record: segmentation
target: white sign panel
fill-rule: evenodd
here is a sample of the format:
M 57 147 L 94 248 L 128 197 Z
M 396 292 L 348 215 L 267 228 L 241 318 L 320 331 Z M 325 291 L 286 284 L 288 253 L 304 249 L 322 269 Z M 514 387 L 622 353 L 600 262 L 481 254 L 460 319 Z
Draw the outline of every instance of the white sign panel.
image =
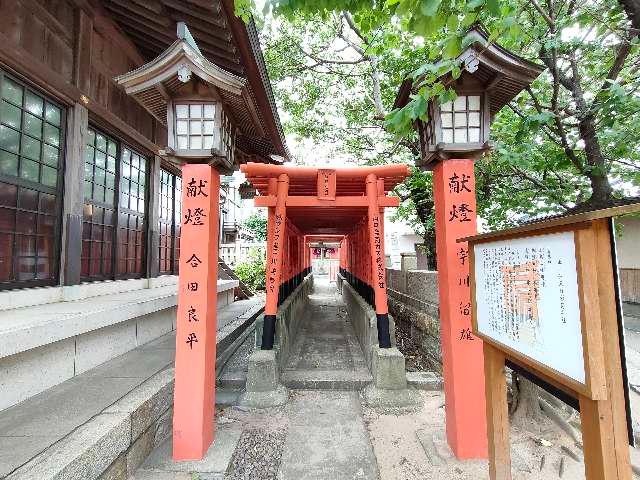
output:
M 477 318 L 477 324 L 479 333 L 567 376 L 583 384 L 585 379 L 574 238 L 574 232 L 566 232 L 479 244 L 474 247 Z

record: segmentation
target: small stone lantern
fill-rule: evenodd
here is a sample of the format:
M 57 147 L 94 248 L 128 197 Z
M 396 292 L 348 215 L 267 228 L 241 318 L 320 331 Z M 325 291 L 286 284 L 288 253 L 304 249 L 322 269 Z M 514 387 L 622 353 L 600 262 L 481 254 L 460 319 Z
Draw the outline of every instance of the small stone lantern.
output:
M 544 67 L 524 59 L 489 41 L 487 33 L 477 26 L 468 31 L 465 43 L 470 44 L 458 58 L 462 72 L 456 80 L 449 73 L 438 80 L 454 90 L 457 96 L 455 100 L 439 104 L 434 99 L 428 106 L 428 121 L 417 120 L 417 126 L 422 158 L 419 165 L 429 170 L 433 169 L 437 162 L 451 158 L 477 158 L 491 148 L 490 135 L 490 125 L 496 113 L 539 76 Z M 413 83 L 409 78 L 402 86 L 396 101 L 395 108 L 402 107 L 408 103 Z

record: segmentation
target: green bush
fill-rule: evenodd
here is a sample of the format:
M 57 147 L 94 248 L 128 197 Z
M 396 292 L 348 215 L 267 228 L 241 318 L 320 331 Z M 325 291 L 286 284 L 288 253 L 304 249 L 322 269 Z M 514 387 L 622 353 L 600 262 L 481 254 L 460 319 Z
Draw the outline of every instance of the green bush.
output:
M 244 284 L 254 291 L 258 291 L 265 290 L 266 276 L 266 256 L 264 250 L 257 248 L 252 248 L 249 252 L 246 260 L 237 264 L 234 269 L 236 274 Z

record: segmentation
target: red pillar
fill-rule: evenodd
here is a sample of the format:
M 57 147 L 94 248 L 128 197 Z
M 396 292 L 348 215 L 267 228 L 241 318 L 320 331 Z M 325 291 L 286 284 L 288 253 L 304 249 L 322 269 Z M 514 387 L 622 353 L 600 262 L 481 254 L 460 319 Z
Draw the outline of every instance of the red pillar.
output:
M 287 174 L 281 174 L 278 179 L 277 186 L 277 199 L 276 206 L 273 212 L 269 211 L 269 218 L 268 229 L 271 240 L 267 254 L 266 277 L 266 295 L 262 344 L 262 350 L 272 350 L 274 341 L 276 316 L 278 305 L 278 295 L 283 273 L 283 258 L 286 241 L 286 200 L 288 193 L 289 180 Z
M 485 409 L 483 347 L 481 340 L 471 334 L 471 318 L 468 247 L 466 243 L 456 243 L 458 238 L 476 234 L 476 206 L 474 169 L 473 160 L 447 160 L 438 164 L 434 170 L 433 181 L 435 205 L 437 259 L 440 306 L 441 340 L 445 393 L 446 427 L 448 443 L 458 459 L 487 458 L 486 414 Z
M 219 210 L 219 194 L 220 180 L 219 173 L 209 165 L 189 165 L 182 167 L 182 188 L 181 251 L 179 273 L 176 333 L 175 382 L 173 425 L 173 460 L 191 460 L 203 458 L 213 440 L 214 431 L 215 383 L 217 286 Z
M 366 180 L 366 189 L 368 200 L 368 230 L 369 250 L 370 284 L 374 291 L 375 307 L 376 312 L 379 347 L 384 348 L 391 348 L 389 327 L 385 261 L 384 240 L 384 217 L 378 201 L 379 189 L 377 178 L 374 174 L 369 174 Z

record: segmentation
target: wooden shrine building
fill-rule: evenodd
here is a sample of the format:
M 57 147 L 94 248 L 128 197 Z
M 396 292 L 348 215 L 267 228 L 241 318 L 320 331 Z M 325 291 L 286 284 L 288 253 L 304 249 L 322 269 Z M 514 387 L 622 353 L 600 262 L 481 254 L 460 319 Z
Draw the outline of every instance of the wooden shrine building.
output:
M 211 164 L 228 173 L 243 162 L 282 163 L 289 158 L 254 24 L 235 17 L 233 0 L 8 0 L 0 2 L 0 291 L 0 385 L 4 385 L 0 411 L 175 329 L 177 276 L 181 255 L 181 217 L 183 184 L 181 166 L 187 162 Z M 113 309 L 94 321 L 81 312 L 56 316 L 54 307 L 35 319 L 28 309 L 107 295 L 113 300 Z M 233 287 L 224 287 L 225 302 L 234 300 Z M 32 375 L 37 370 L 47 371 L 47 376 Z M 120 300 L 127 293 L 135 299 Z M 92 348 L 81 347 L 91 339 Z

